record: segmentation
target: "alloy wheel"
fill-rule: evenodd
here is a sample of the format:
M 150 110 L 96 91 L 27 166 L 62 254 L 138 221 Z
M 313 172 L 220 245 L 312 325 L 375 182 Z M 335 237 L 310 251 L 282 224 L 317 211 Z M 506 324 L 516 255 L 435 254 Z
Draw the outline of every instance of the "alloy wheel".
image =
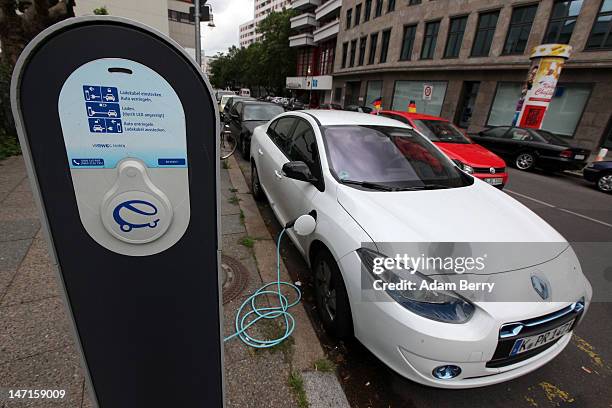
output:
M 601 177 L 599 179 L 597 183 L 598 188 L 602 191 L 607 192 L 612 192 L 612 174 L 608 174 Z
M 325 312 L 329 316 L 330 321 L 334 321 L 336 314 L 336 291 L 332 284 L 332 271 L 329 265 L 325 261 L 321 261 L 318 265 L 315 275 L 315 284 L 317 287 L 317 294 L 322 298 L 320 299 Z
M 257 168 L 254 165 L 252 169 L 251 184 L 252 195 L 257 196 L 260 194 L 260 187 L 261 189 L 260 182 L 258 176 Z
M 528 153 L 521 153 L 516 159 L 516 167 L 521 170 L 525 170 L 530 169 L 533 165 L 535 160 L 532 154 Z

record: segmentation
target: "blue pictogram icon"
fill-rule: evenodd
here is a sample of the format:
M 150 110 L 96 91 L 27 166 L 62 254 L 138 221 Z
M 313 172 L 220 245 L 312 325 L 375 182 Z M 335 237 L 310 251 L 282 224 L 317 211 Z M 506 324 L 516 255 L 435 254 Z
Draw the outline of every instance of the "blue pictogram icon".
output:
M 148 227 L 153 228 L 157 227 L 160 219 L 154 216 L 158 213 L 157 207 L 152 203 L 142 200 L 128 200 L 117 205 L 113 211 L 113 218 L 123 232 L 129 232 L 133 229 L 144 228 Z M 126 221 L 124 217 L 129 217 L 131 221 Z
M 90 102 L 86 102 L 86 109 L 88 117 L 105 118 L 120 118 L 121 116 L 120 106 L 119 103 L 104 102 L 98 103 Z
M 83 88 L 83 94 L 86 101 L 101 102 L 102 98 L 100 86 L 84 85 Z
M 105 119 L 99 118 L 89 118 L 88 120 L 90 132 L 97 133 L 106 133 L 107 131 L 106 126 Z
M 106 132 L 109 133 L 123 133 L 122 125 L 122 121 L 119 119 L 105 119 L 106 128 Z

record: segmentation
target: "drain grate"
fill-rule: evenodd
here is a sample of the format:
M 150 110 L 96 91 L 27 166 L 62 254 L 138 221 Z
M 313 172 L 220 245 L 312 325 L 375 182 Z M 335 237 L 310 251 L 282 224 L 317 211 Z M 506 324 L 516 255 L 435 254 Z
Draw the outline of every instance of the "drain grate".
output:
M 226 255 L 222 255 L 221 263 L 222 281 L 222 290 L 223 304 L 226 304 L 240 295 L 247 285 L 249 274 L 247 269 L 240 262 L 233 258 Z

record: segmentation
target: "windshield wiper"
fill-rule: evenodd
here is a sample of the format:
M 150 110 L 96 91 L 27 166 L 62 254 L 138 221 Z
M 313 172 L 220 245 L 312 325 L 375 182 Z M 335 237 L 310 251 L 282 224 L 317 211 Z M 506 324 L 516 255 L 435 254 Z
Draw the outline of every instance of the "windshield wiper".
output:
M 396 191 L 396 189 L 387 185 L 371 182 L 364 181 L 348 180 L 341 180 L 341 183 L 345 184 L 356 185 L 364 187 L 370 189 L 384 191 Z

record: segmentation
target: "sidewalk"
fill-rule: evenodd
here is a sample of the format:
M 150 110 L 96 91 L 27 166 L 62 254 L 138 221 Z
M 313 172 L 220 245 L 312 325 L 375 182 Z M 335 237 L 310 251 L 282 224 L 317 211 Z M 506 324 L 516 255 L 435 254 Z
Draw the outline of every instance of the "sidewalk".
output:
M 37 387 L 65 389 L 67 397 L 63 402 L 44 403 L 35 401 L 12 403 L 0 402 L 0 408 L 23 407 L 92 407 L 85 389 L 85 382 L 58 284 L 48 255 L 22 158 L 13 156 L 0 164 L 0 388 L 14 387 L 27 388 Z M 224 344 L 225 360 L 226 407 L 307 407 L 348 407 L 346 399 L 334 374 L 313 371 L 314 363 L 325 357 L 302 304 L 291 309 L 297 321 L 297 327 L 292 337 L 281 345 L 269 350 L 255 350 L 234 339 Z M 228 335 L 234 332 L 234 314 L 244 299 L 265 282 L 275 280 L 275 243 L 270 236 L 234 159 L 230 157 L 228 170 L 222 167 L 220 192 L 223 254 L 239 262 L 248 273 L 247 282 L 242 291 L 224 306 L 224 334 Z M 255 330 L 265 336 L 274 336 L 280 329 L 271 324 L 262 324 Z M 289 279 L 283 265 L 283 275 Z M 229 282 L 233 276 L 225 276 Z

